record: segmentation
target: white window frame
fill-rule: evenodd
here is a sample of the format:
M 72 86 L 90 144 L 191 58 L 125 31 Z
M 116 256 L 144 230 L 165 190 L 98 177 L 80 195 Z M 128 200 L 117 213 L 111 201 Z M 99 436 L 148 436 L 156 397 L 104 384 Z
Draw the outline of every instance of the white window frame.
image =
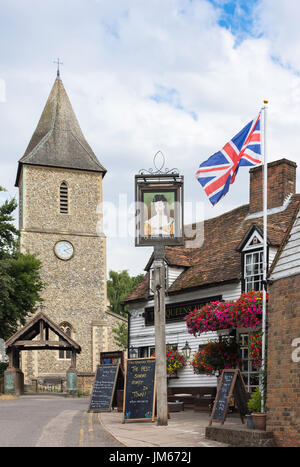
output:
M 258 291 L 262 290 L 263 286 L 263 249 L 257 249 L 259 250 L 244 253 L 244 272 L 245 292 L 253 290 Z M 247 261 L 248 258 L 252 259 L 252 261 L 248 262 Z M 258 258 L 254 258 L 257 254 Z
M 150 346 L 145 346 L 137 347 L 138 351 L 138 358 L 146 358 L 152 357 L 151 356 L 154 352 L 155 354 L 155 349 L 154 345 Z M 140 349 L 144 349 L 144 355 L 141 357 L 140 354 L 141 354 Z
M 240 349 L 241 359 L 242 360 L 241 365 L 242 367 L 241 372 L 248 392 L 250 393 L 254 392 L 257 387 L 259 387 L 260 371 L 254 367 L 252 362 L 249 357 L 249 347 L 250 333 L 246 331 L 238 331 L 238 340 Z M 254 382 L 256 379 L 256 385 Z
M 58 360 L 63 361 L 70 361 L 72 357 L 72 351 L 68 350 L 64 350 L 62 349 L 58 351 Z M 71 325 L 67 323 L 64 323 L 60 325 L 60 327 L 64 333 L 65 332 L 69 337 L 72 337 L 73 332 L 72 327 Z

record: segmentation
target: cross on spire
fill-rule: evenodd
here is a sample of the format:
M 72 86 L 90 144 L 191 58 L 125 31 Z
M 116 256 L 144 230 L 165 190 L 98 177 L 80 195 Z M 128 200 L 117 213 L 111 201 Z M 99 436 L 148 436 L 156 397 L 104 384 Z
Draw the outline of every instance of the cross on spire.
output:
M 52 63 L 58 64 L 57 65 L 57 78 L 60 79 L 60 65 L 64 64 L 63 63 L 63 61 L 62 63 L 58 57 L 57 60 Z

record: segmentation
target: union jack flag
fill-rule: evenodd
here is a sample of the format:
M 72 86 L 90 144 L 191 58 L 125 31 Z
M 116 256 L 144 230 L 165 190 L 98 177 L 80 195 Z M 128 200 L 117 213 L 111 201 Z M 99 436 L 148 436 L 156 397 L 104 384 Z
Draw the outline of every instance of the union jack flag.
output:
M 230 186 L 234 181 L 240 166 L 255 166 L 262 163 L 261 158 L 261 111 L 257 118 L 250 122 L 219 151 L 214 154 L 206 161 L 202 163 L 196 173 L 196 177 L 204 189 L 213 206 L 228 192 Z

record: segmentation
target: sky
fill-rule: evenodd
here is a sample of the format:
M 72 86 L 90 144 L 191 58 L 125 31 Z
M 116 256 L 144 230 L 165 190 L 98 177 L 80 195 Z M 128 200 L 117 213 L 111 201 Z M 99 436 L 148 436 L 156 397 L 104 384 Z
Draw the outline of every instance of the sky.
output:
M 298 23 L 300 4 L 299 0 L 159 0 L 64 0 L 0 0 L 0 184 L 8 190 L 0 199 L 19 195 L 14 186 L 18 160 L 22 157 L 39 119 L 56 76 L 55 58 L 62 60 L 61 77 L 84 135 L 107 172 L 103 184 L 103 195 L 106 205 L 115 207 L 118 225 L 112 226 L 107 215 L 104 224 L 107 241 L 107 268 L 119 271 L 126 269 L 133 275 L 143 272 L 152 248 L 135 248 L 134 239 L 127 228 L 127 221 L 132 227 L 133 211 L 130 207 L 134 198 L 134 176 L 139 170 L 153 167 L 153 157 L 159 150 L 164 154 L 166 167 L 176 167 L 185 179 L 185 202 L 201 204 L 201 209 L 192 211 L 185 223 L 217 216 L 249 201 L 249 168 L 242 168 L 228 194 L 215 207 L 211 206 L 195 176 L 198 165 L 221 148 L 252 119 L 257 116 L 264 99 L 268 99 L 268 160 L 272 161 L 284 157 L 300 163 L 300 30 Z

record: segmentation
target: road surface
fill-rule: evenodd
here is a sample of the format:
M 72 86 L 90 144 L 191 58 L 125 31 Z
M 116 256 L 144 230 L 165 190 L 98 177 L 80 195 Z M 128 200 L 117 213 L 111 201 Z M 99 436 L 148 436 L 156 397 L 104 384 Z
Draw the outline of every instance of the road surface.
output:
M 98 415 L 87 412 L 89 405 L 89 398 L 68 398 L 57 395 L 50 395 L 25 395 L 12 400 L 0 400 L 0 447 L 120 447 L 120 444 L 109 435 L 102 427 L 99 422 Z

